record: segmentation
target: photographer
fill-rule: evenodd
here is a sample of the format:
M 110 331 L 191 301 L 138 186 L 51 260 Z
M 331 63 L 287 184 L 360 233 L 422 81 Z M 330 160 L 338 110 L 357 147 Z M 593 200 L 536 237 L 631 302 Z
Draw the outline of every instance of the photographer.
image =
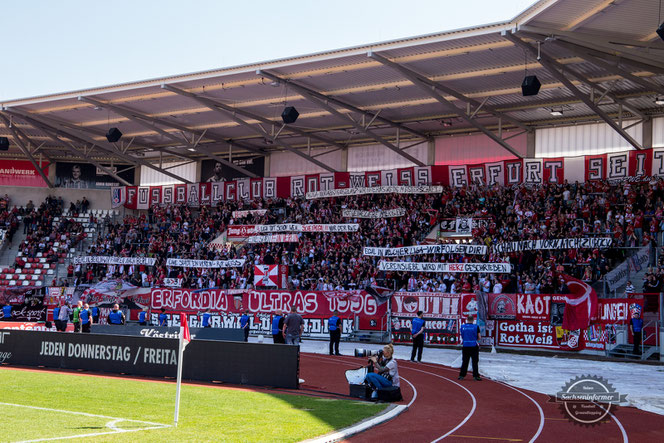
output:
M 382 356 L 373 356 L 369 358 L 370 369 L 372 366 L 375 372 L 368 372 L 365 378 L 365 382 L 372 386 L 374 390 L 391 386 L 398 387 L 400 386 L 400 382 L 397 363 L 393 356 L 394 349 L 392 344 L 386 344 L 383 348 Z M 371 396 L 376 398 L 376 392 Z

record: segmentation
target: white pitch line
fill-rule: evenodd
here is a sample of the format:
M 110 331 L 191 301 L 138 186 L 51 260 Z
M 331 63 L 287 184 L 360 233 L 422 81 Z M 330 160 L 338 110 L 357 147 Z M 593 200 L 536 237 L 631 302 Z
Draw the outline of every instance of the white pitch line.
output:
M 69 436 L 45 438 L 21 441 L 16 443 L 30 443 L 46 441 L 72 439 L 122 433 L 143 431 L 147 430 L 160 429 L 171 427 L 170 425 L 139 420 L 121 418 L 83 412 L 62 410 L 58 409 L 1 402 L 0 405 L 24 408 L 75 415 L 98 418 L 102 418 L 111 420 L 105 425 L 113 431 L 95 433 L 81 434 Z M 150 426 L 134 429 L 124 429 L 117 427 L 117 423 L 123 421 L 150 425 Z
M 532 403 L 536 405 L 540 415 L 540 421 L 538 429 L 534 436 L 529 440 L 529 443 L 533 443 L 540 435 L 543 429 L 544 425 L 544 421 L 545 419 L 543 411 L 539 404 L 531 397 L 524 392 L 517 388 L 511 386 L 506 383 L 496 381 L 496 382 L 516 391 L 522 395 L 528 398 Z

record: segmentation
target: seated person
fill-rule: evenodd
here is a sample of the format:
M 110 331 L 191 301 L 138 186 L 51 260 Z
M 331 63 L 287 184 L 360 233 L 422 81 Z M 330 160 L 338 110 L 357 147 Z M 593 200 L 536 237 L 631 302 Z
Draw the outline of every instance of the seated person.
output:
M 383 353 L 382 357 L 374 356 L 370 357 L 370 360 L 373 364 L 375 372 L 368 372 L 365 378 L 365 382 L 367 383 L 375 390 L 392 386 L 399 387 L 400 385 L 397 362 L 393 357 L 394 349 L 392 344 L 388 344 L 383 347 Z M 371 396 L 375 398 L 376 392 Z

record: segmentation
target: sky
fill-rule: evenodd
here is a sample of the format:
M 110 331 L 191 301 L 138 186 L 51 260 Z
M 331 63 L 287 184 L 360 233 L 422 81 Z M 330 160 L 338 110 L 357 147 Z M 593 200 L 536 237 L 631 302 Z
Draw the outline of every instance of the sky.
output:
M 533 4 L 536 0 L 327 0 L 294 0 L 278 1 L 256 0 L 233 1 L 191 0 L 125 0 L 103 1 L 77 0 L 24 0 L 2 3 L 2 29 L 5 37 L 2 52 L 3 67 L 0 71 L 0 101 L 82 89 L 240 65 L 425 34 L 508 20 Z

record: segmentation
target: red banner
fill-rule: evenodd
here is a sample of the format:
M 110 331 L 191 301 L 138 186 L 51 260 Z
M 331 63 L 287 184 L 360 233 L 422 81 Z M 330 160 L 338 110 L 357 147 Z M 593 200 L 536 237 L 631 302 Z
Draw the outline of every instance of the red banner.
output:
M 288 313 L 293 305 L 305 319 L 326 320 L 333 315 L 335 309 L 339 311 L 341 317 L 351 321 L 356 315 L 359 320 L 359 329 L 381 329 L 381 323 L 386 314 L 386 303 L 379 306 L 371 295 L 363 291 L 281 291 L 277 290 L 249 291 L 238 294 L 230 294 L 226 291 L 216 289 L 202 290 L 167 288 L 154 288 L 152 292 L 151 306 L 154 311 L 164 308 L 168 311 L 199 312 L 209 309 L 215 313 L 240 314 L 247 310 L 256 315 L 272 314 L 278 310 Z
M 613 324 L 627 324 L 634 312 L 638 312 L 641 318 L 643 311 L 643 300 L 623 298 L 621 299 L 603 299 L 599 300 L 599 305 L 597 318 L 592 323 Z
M 0 323 L 0 329 L 23 330 L 46 331 L 56 331 L 54 324 L 50 329 L 45 326 L 45 323 L 31 322 L 17 322 L 5 321 Z M 74 328 L 72 323 L 68 321 L 68 324 L 66 332 L 73 332 Z
M 230 225 L 227 230 L 227 238 L 235 237 L 243 238 L 251 236 L 256 234 L 255 227 L 254 225 Z
M 516 298 L 516 294 L 488 294 L 488 318 L 494 320 L 515 320 L 517 315 Z
M 556 337 L 556 333 L 555 328 L 546 322 L 542 322 L 536 323 L 520 321 L 497 321 L 496 342 L 497 346 L 516 347 L 549 348 L 558 350 L 559 346 Z
M 551 314 L 550 307 L 552 296 L 548 294 L 516 294 L 516 302 L 517 312 L 516 319 L 520 321 L 549 322 Z
M 424 293 L 396 292 L 392 297 L 392 338 L 394 342 L 407 343 L 412 341 L 411 332 L 411 322 L 418 311 L 422 311 L 425 321 L 426 338 L 430 344 L 447 345 L 455 345 L 459 343 L 458 334 L 462 294 L 435 293 L 433 292 Z M 466 301 L 470 301 L 474 294 L 463 294 L 469 296 Z
M 5 186 L 17 186 L 44 187 L 48 186 L 39 174 L 38 170 L 34 167 L 30 161 L 24 160 L 0 160 L 0 185 Z M 49 163 L 45 162 L 42 165 L 42 170 L 47 177 L 48 175 Z

